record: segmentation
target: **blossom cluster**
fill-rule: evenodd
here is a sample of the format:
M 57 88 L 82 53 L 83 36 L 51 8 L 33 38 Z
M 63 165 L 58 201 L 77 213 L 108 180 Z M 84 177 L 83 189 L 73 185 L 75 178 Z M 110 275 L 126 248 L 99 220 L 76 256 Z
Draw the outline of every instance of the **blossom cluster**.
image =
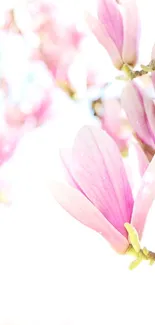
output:
M 67 113 L 66 107 L 70 101 L 79 107 L 81 102 L 90 108 L 89 112 L 97 126 L 85 125 L 79 130 L 72 148 L 60 148 L 60 155 L 61 167 L 65 174 L 66 183 L 55 181 L 51 182 L 51 192 L 61 206 L 80 222 L 102 234 L 115 250 L 120 253 L 125 253 L 129 250 L 133 249 L 138 262 L 143 259 L 154 260 L 154 254 L 139 246 L 147 219 L 148 214 L 155 198 L 155 103 L 154 97 L 155 77 L 155 47 L 153 43 L 149 62 L 140 62 L 140 47 L 142 23 L 138 1 L 134 0 L 99 0 L 97 4 L 97 15 L 86 12 L 77 19 L 67 17 L 61 6 L 51 1 L 28 0 L 25 5 L 17 6 L 5 10 L 0 25 L 0 101 L 1 107 L 0 114 L 0 165 L 11 159 L 18 144 L 23 135 L 33 129 L 53 120 L 55 116 L 55 95 L 58 90 L 63 99 L 64 91 L 68 100 L 60 110 Z M 79 97 L 79 89 L 83 91 Z M 112 91 L 116 87 L 120 90 Z M 67 117 L 72 120 L 72 115 Z M 94 88 L 97 95 L 94 95 Z

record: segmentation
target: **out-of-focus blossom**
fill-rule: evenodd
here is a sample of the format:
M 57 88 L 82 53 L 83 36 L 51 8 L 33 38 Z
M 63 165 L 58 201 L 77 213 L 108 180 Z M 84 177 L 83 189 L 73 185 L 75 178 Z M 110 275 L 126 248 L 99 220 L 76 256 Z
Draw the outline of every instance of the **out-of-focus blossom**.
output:
M 11 8 L 12 9 L 7 9 L 2 12 L 2 16 L 0 20 L 0 29 L 3 30 L 7 31 L 11 31 L 18 34 L 19 33 L 20 35 L 20 31 L 17 25 L 14 14 L 14 10 Z
M 26 6 L 22 5 L 7 12 L 6 20 L 3 29 L 10 33 L 20 34 L 22 36 L 23 42 L 27 43 L 30 48 L 30 55 L 32 60 L 40 60 L 44 62 L 56 80 L 57 85 L 68 93 L 72 97 L 84 97 L 89 87 L 102 87 L 107 79 L 108 73 L 111 66 L 109 61 L 108 72 L 102 63 L 105 55 L 104 49 L 88 31 L 84 26 L 80 27 L 80 32 L 77 27 L 79 25 L 73 19 L 67 18 L 67 13 L 62 12 L 61 6 L 56 5 L 51 2 L 40 2 L 32 1 L 28 1 Z M 92 45 L 94 49 L 92 53 Z
M 138 86 L 135 82 L 131 81 L 125 86 L 125 87 L 122 93 L 121 100 L 122 106 L 124 109 L 126 113 L 130 123 L 133 129 L 136 133 L 138 137 L 142 142 L 143 143 L 149 146 L 154 150 L 155 148 L 155 106 L 153 100 L 145 93 L 143 89 Z
M 20 75 L 18 75 L 18 80 L 15 80 L 15 83 L 13 85 L 12 80 L 7 79 L 7 90 L 1 88 L 1 109 L 5 117 L 7 124 L 14 127 L 18 127 L 28 122 L 33 124 L 36 126 L 42 123 L 51 116 L 52 95 L 53 89 L 53 82 L 46 68 L 42 62 L 27 62 L 27 69 Z
M 119 147 L 121 151 L 126 149 L 128 142 L 129 138 L 131 138 L 132 132 L 132 131 L 122 108 L 121 109 L 120 101 L 117 99 L 108 99 L 103 102 L 103 112 L 101 120 L 102 124 L 102 128 L 113 138 Z
M 81 42 L 83 38 L 83 33 L 79 31 L 74 23 L 64 19 L 65 14 L 59 7 L 55 5 L 51 2 L 37 1 L 28 1 L 26 7 L 23 7 L 23 21 L 18 18 L 18 25 L 24 36 L 30 33 L 36 35 L 39 41 L 38 46 L 34 52 L 33 57 L 34 59 L 37 58 L 41 59 L 47 66 L 52 73 L 56 80 L 63 81 L 67 79 L 68 71 L 70 66 L 73 61 Z
M 90 28 L 95 35 L 99 42 L 104 46 L 111 58 L 116 68 L 121 69 L 124 63 L 131 65 L 135 65 L 137 61 L 139 40 L 139 34 L 140 24 L 137 5 L 135 0 L 126 1 L 124 0 L 120 1 L 112 0 L 99 0 L 98 9 L 98 19 L 89 14 L 87 16 L 87 21 Z
M 52 193 L 60 204 L 75 218 L 84 224 L 100 233 L 106 238 L 116 251 L 124 253 L 129 245 L 127 233 L 124 226 L 126 222 L 131 223 L 136 229 L 141 238 L 147 215 L 154 198 L 155 192 L 155 157 L 151 162 L 143 177 L 141 185 L 134 203 L 131 190 L 125 170 L 122 158 L 116 144 L 108 134 L 98 128 L 92 127 L 83 127 L 78 134 L 73 147 L 72 151 L 62 151 L 61 155 L 68 177 L 73 187 L 54 181 L 52 183 Z M 146 167 L 146 161 L 142 159 L 145 165 L 144 171 Z
M 66 78 L 67 85 L 70 85 L 75 91 L 78 97 L 82 97 L 87 96 L 88 92 L 90 93 L 92 89 L 99 89 L 103 88 L 108 81 L 115 77 L 113 74 L 113 70 L 111 65 L 111 61 L 107 66 L 107 62 L 109 58 L 105 55 L 105 51 L 101 45 L 100 45 L 92 34 L 89 34 L 82 40 L 80 48 L 77 54 L 69 68 Z M 93 46 L 93 51 L 91 50 Z M 104 59 L 104 64 L 102 63 Z
M 6 130 L 2 132 L 2 130 L 0 130 L 0 166 L 9 159 L 12 155 L 16 147 L 17 141 L 19 140 L 17 136 L 17 135 L 14 134 L 14 132 L 8 131 L 7 127 L 6 126 Z
M 27 43 L 20 34 L 16 34 L 11 31 L 1 31 L 0 34 L 0 104 L 1 108 L 0 113 L 0 165 L 9 158 L 10 158 L 21 136 L 27 131 L 45 122 L 49 118 L 51 117 L 52 107 L 52 96 L 54 87 L 53 78 L 43 61 L 34 61 L 30 60 L 30 56 L 31 50 Z

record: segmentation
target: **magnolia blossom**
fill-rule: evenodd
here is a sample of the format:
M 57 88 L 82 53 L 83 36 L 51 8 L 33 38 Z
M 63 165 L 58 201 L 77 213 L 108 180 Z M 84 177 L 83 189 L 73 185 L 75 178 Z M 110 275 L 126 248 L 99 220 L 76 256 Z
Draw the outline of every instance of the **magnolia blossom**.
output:
M 104 46 L 111 58 L 116 68 L 121 69 L 124 63 L 135 65 L 137 61 L 138 52 L 139 34 L 140 24 L 137 5 L 135 0 L 125 1 L 119 1 L 119 5 L 116 0 L 99 0 L 98 9 L 98 19 L 88 14 L 87 17 L 87 21 L 90 28 L 97 38 L 100 43 Z
M 155 194 L 155 157 L 152 161 L 143 176 L 139 190 L 135 200 L 133 198 L 132 192 L 121 156 L 117 146 L 110 136 L 105 132 L 95 127 L 84 127 L 79 131 L 72 150 L 61 151 L 61 155 L 69 181 L 72 186 L 53 181 L 52 186 L 52 192 L 58 202 L 75 218 L 87 226 L 95 230 L 103 235 L 116 251 L 123 253 L 126 251 L 129 245 L 128 236 L 124 224 L 131 223 L 136 229 L 141 239 L 147 215 L 153 201 Z M 141 157 L 141 168 L 144 163 L 144 171 L 146 167 L 146 161 L 143 155 Z
M 142 143 L 146 144 L 152 148 L 154 151 L 155 147 L 155 106 L 153 100 L 145 93 L 143 89 L 138 86 L 135 82 L 131 81 L 129 81 L 123 91 L 121 98 L 122 107 L 123 107 L 125 111 L 133 129 L 136 133 L 138 137 L 142 142 Z

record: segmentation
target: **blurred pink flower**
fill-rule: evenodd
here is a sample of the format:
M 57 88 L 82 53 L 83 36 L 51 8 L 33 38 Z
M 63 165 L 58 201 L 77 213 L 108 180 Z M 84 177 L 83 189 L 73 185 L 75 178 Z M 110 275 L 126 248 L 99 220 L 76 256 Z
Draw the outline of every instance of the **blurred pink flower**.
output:
M 51 2 L 43 1 L 37 1 L 28 1 L 27 8 L 25 8 L 25 14 L 28 13 L 30 21 L 30 31 L 35 34 L 38 38 L 39 42 L 34 53 L 33 57 L 41 59 L 47 66 L 52 73 L 55 79 L 59 81 L 66 81 L 69 67 L 73 61 L 84 35 L 77 28 L 75 23 L 68 21 L 64 19 L 65 15 L 64 11 L 60 8 Z M 24 26 L 20 26 L 24 36 L 27 32 L 27 26 L 26 22 Z
M 4 115 L 7 123 L 17 127 L 22 124 L 27 120 L 33 119 L 36 124 L 41 123 L 41 119 L 46 113 L 51 103 L 52 95 L 54 87 L 53 79 L 46 66 L 43 62 L 38 60 L 34 61 L 30 60 L 31 52 L 31 46 L 28 46 L 27 42 L 21 35 L 6 31 L 0 31 L 0 69 L 1 73 L 0 80 L 0 92 L 1 116 Z
M 101 119 L 102 127 L 115 141 L 121 150 L 123 150 L 127 147 L 129 139 L 130 139 L 132 135 L 132 131 L 130 127 L 126 116 L 122 108 L 121 107 L 120 101 L 117 99 L 106 99 L 108 100 L 104 100 L 103 107 L 103 113 Z
M 80 130 L 75 141 L 72 151 L 61 151 L 61 156 L 69 179 L 74 187 L 54 181 L 52 183 L 52 192 L 59 204 L 75 218 L 85 225 L 93 229 L 102 234 L 115 250 L 121 253 L 125 252 L 129 245 L 127 233 L 124 226 L 126 222 L 131 223 L 136 229 L 141 238 L 147 214 L 155 196 L 155 157 L 151 162 L 144 175 L 136 198 L 134 203 L 131 189 L 129 183 L 121 155 L 116 144 L 108 134 L 98 128 L 85 126 Z M 143 156 L 142 161 L 145 165 L 143 171 L 146 167 L 146 162 Z
M 34 127 L 43 123 L 52 115 L 52 95 L 54 90 L 53 81 L 48 73 L 45 66 L 40 62 L 27 62 L 27 70 L 22 74 L 18 76 L 18 80 L 13 85 L 12 80 L 7 80 L 8 82 L 6 91 L 4 91 L 4 97 L 2 102 L 3 106 L 3 111 L 5 119 L 8 125 L 18 128 L 26 123 L 34 125 Z
M 0 104 L 1 108 L 0 113 L 0 164 L 1 164 L 11 157 L 17 144 L 24 133 L 33 128 L 44 123 L 46 121 L 52 116 L 52 100 L 54 89 L 54 84 L 52 76 L 43 62 L 39 61 L 30 61 L 30 49 L 27 43 L 21 35 L 6 31 L 0 31 L 0 69 L 1 73 L 0 80 Z
M 0 166 L 8 160 L 12 155 L 16 147 L 17 143 L 17 136 L 14 135 L 13 136 L 11 132 L 7 134 L 7 132 L 3 134 L 0 131 Z
M 7 31 L 11 31 L 18 34 L 18 33 L 20 34 L 21 33 L 17 25 L 14 14 L 14 10 L 12 9 L 6 9 L 5 11 L 4 9 L 3 16 L 3 20 L 0 25 L 0 29 L 3 30 Z
M 154 103 L 151 98 L 149 98 L 142 88 L 139 87 L 135 82 L 131 81 L 129 81 L 125 87 L 122 93 L 121 100 L 122 107 L 123 107 L 125 111 L 133 129 L 136 133 L 139 139 L 145 144 L 146 144 L 152 148 L 155 149 L 155 107 Z
M 124 63 L 135 65 L 137 61 L 139 40 L 139 36 L 140 24 L 137 5 L 136 4 L 136 0 L 132 0 L 128 1 L 124 0 L 120 1 L 112 0 L 99 0 L 98 7 L 98 19 L 87 13 L 87 21 L 90 28 L 100 43 L 104 46 L 111 58 L 116 68 L 121 69 Z

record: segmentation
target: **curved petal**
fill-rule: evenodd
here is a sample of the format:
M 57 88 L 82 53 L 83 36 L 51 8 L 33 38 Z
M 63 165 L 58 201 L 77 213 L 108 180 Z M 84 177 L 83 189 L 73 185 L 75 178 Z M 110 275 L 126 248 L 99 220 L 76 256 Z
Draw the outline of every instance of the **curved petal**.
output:
M 122 116 L 122 109 L 119 100 L 114 98 L 115 99 L 108 99 L 104 101 L 104 112 L 101 121 L 102 125 L 102 129 L 104 130 L 114 139 L 120 150 L 124 150 L 125 149 L 127 144 L 127 140 L 129 136 L 129 132 L 127 131 L 125 123 L 126 123 Z
M 152 99 L 147 96 L 145 96 L 143 97 L 145 109 L 147 116 L 148 122 L 150 127 L 150 131 L 152 135 L 152 137 L 154 140 L 155 143 L 155 105 Z
M 137 193 L 141 184 L 142 178 L 149 164 L 147 157 L 138 143 L 136 143 L 130 142 L 128 148 L 128 156 L 124 160 L 127 173 L 129 182 L 132 189 L 132 194 L 133 192 L 134 198 Z
M 135 155 L 135 162 L 137 161 L 138 166 L 137 167 L 139 168 L 137 168 L 139 172 L 139 175 L 142 177 L 144 174 L 146 170 L 149 165 L 149 162 L 147 157 L 142 149 L 138 143 L 132 143 L 131 147 L 132 153 L 133 154 Z M 130 151 L 130 148 L 129 149 Z
M 154 46 L 153 45 L 151 56 L 152 60 L 155 60 L 155 43 Z M 152 79 L 153 85 L 155 88 L 155 72 L 152 72 Z
M 152 82 L 155 89 L 155 72 L 152 72 Z
M 123 25 L 122 16 L 119 9 L 119 5 L 117 4 L 115 0 L 99 0 L 98 11 L 98 15 L 99 19 L 104 26 L 108 34 L 113 41 L 119 51 L 119 53 L 122 53 L 123 43 Z
M 145 224 L 146 219 L 150 208 L 155 198 L 155 156 L 154 156 L 145 173 L 143 177 L 141 186 L 138 192 L 134 205 L 133 212 L 131 220 L 132 225 L 135 227 L 141 239 L 143 231 Z
M 75 143 L 73 147 L 73 173 L 77 182 L 89 199 L 104 215 L 109 222 L 125 236 L 127 235 L 124 226 L 124 222 L 130 222 L 133 204 L 133 199 L 121 155 L 116 144 L 108 134 L 96 127 L 90 127 L 84 126 L 79 132 L 75 140 Z
M 136 5 L 136 0 L 132 0 L 128 1 L 123 1 L 123 10 L 124 8 L 123 16 L 124 36 L 123 50 L 122 55 L 124 63 L 135 65 L 137 61 L 140 35 L 140 21 L 137 4 Z
M 154 146 L 154 142 L 152 138 L 152 135 L 148 126 L 148 122 L 144 106 L 143 97 L 139 87 L 133 82 L 129 81 L 126 86 L 123 90 L 121 98 L 122 107 L 123 107 L 126 113 L 130 123 L 132 127 L 135 131 L 141 140 L 151 146 Z
M 111 99 L 111 98 L 104 101 L 104 111 L 102 119 L 102 125 L 103 129 L 109 133 L 110 131 L 110 133 L 118 135 L 120 131 L 121 125 L 121 106 L 119 100 L 118 100 L 114 98 Z
M 102 234 L 105 239 L 111 244 L 114 249 L 120 253 L 124 253 L 128 247 L 129 244 L 126 238 L 117 231 L 106 219 L 94 205 L 82 194 L 77 190 L 65 184 L 53 181 L 50 186 L 53 195 L 59 204 L 69 213 L 76 219 L 83 224 L 96 231 Z
M 87 23 L 89 27 L 92 32 L 96 37 L 99 42 L 106 50 L 111 58 L 111 59 L 113 63 L 117 69 L 121 69 L 123 62 L 121 56 L 121 54 L 113 41 L 107 32 L 104 26 L 104 25 L 101 24 L 100 21 L 91 15 L 87 13 L 86 18 Z
M 64 170 L 66 175 L 66 178 L 69 184 L 74 187 L 81 191 L 84 194 L 82 190 L 75 180 L 73 175 L 72 172 L 72 151 L 73 150 L 65 148 L 67 149 L 61 149 L 60 151 L 60 155 L 61 161 L 63 165 Z

